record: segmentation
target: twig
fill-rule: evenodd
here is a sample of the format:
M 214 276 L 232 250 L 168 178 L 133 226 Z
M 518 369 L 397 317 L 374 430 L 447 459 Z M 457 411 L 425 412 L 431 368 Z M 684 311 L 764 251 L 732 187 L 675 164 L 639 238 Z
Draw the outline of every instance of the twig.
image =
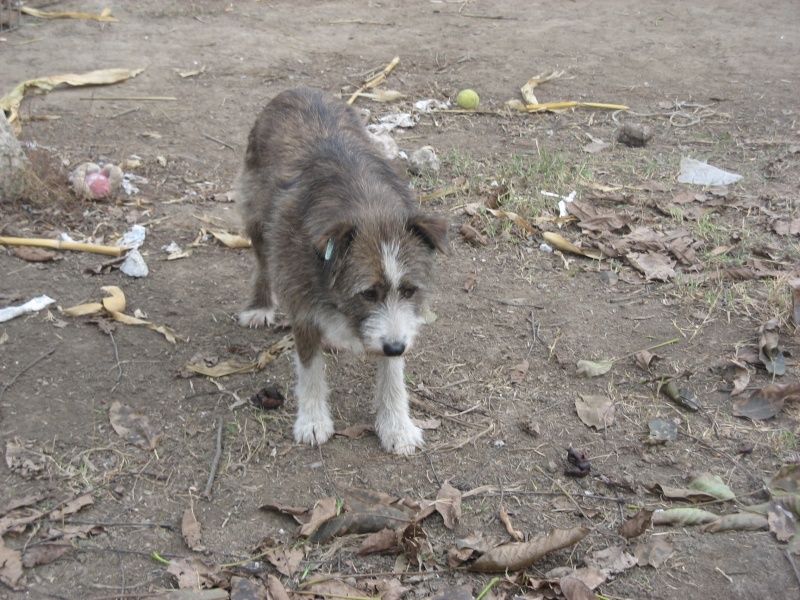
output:
M 203 495 L 206 500 L 211 500 L 211 491 L 216 474 L 222 450 L 222 440 L 223 418 L 220 417 L 217 431 L 216 444 L 216 451 L 213 459 L 209 476 Z
M 114 350 L 116 361 L 116 365 L 118 369 L 118 375 L 115 381 L 118 382 L 122 379 L 123 373 L 121 363 L 119 357 L 118 348 L 113 335 L 113 331 L 109 331 L 108 333 L 112 343 Z
M 131 108 L 116 114 L 111 117 L 115 119 L 140 110 L 141 109 L 137 107 L 135 108 Z
M 501 304 L 514 307 L 523 307 L 539 309 L 543 309 L 545 306 L 538 305 L 518 303 L 490 297 L 475 293 L 471 295 L 487 300 Z
M 433 474 L 435 480 L 438 488 L 441 488 L 442 486 L 441 480 L 439 478 L 435 468 L 433 464 L 432 459 L 430 455 L 427 451 L 423 449 L 423 452 L 427 458 Z
M 102 522 L 66 519 L 47 519 L 50 520 L 65 524 L 92 525 L 102 527 L 153 527 L 162 528 L 170 530 L 176 530 L 176 528 L 173 524 L 167 523 L 162 523 L 146 521 L 138 522 L 117 522 L 119 521 Z
M 793 557 L 788 549 L 786 549 L 785 554 L 791 566 L 797 580 L 800 584 L 800 572 L 796 563 Z
M 20 376 L 33 367 L 41 361 L 48 357 L 56 351 L 56 347 L 54 347 L 46 352 L 24 367 L 6 384 L 0 390 L 0 399 L 1 401 L 5 393 L 16 381 Z
M 582 515 L 582 516 L 588 520 L 590 520 L 580 505 L 573 497 L 563 486 L 560 482 L 551 477 L 538 465 L 536 465 L 536 469 L 543 475 L 550 480 L 553 484 L 557 486 L 562 493 L 573 503 Z
M 175 97 L 142 96 L 94 96 L 90 97 L 82 97 L 78 100 L 89 101 L 176 101 L 179 99 Z
M 218 143 L 230 149 L 235 151 L 236 149 L 234 146 L 224 141 L 205 133 L 201 132 L 201 135 L 207 139 Z
M 395 56 L 392 60 L 379 74 L 375 76 L 365 83 L 348 99 L 347 104 L 352 105 L 358 96 L 367 89 L 375 87 L 383 82 L 399 62 L 399 56 Z
M 482 600 L 489 592 L 493 586 L 501 580 L 499 577 L 493 577 L 490 581 L 483 589 L 479 594 L 475 600 Z
M 60 240 L 32 238 L 0 237 L 0 244 L 23 246 L 30 246 L 45 247 L 60 250 L 64 250 L 88 252 L 120 257 L 130 249 L 126 247 L 117 247 L 94 244 Z

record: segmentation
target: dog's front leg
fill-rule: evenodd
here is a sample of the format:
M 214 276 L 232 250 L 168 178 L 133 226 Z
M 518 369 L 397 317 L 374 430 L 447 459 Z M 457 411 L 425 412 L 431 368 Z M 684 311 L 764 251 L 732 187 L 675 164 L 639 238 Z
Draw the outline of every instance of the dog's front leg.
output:
M 402 357 L 382 357 L 378 359 L 377 374 L 376 396 L 375 400 L 377 412 L 376 423 L 376 431 L 383 447 L 387 451 L 402 455 L 413 454 L 416 448 L 424 445 L 422 431 L 411 420 L 409 414 L 408 397 L 404 382 L 404 361 Z
M 297 378 L 295 390 L 298 407 L 296 420 L 294 426 L 294 435 L 296 442 L 314 445 L 322 445 L 334 434 L 334 425 L 330 415 L 328 400 L 329 391 L 325 377 L 325 365 L 321 345 L 321 334 L 314 325 L 297 324 L 293 326 L 296 349 L 295 361 Z

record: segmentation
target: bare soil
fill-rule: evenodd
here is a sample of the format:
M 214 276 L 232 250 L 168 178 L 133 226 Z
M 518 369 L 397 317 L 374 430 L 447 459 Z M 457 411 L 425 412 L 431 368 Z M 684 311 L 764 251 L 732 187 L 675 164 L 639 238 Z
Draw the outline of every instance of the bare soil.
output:
M 148 328 L 118 324 L 110 335 L 89 319 L 64 316 L 55 308 L 0 324 L 0 452 L 20 443 L 31 451 L 30 468 L 0 466 L 0 509 L 23 496 L 38 495 L 40 512 L 89 491 L 94 502 L 61 522 L 42 520 L 4 532 L 4 547 L 16 550 L 63 534 L 64 525 L 97 524 L 88 534 L 68 536 L 73 547 L 54 562 L 24 569 L 25 589 L 0 585 L 0 598 L 130 598 L 173 588 L 176 580 L 150 555 L 191 556 L 179 529 L 183 512 L 193 506 L 211 560 L 229 564 L 246 559 L 266 536 L 291 546 L 296 529 L 290 518 L 260 509 L 266 502 L 310 507 L 343 485 L 432 500 L 445 481 L 463 491 L 492 486 L 464 500 L 461 520 L 451 532 L 434 515 L 423 522 L 439 567 L 426 575 L 396 575 L 420 599 L 466 584 L 477 597 L 492 576 L 447 567 L 447 549 L 472 532 L 506 536 L 498 515 L 501 503 L 528 540 L 556 528 L 590 527 L 588 538 L 527 568 L 532 579 L 560 566 L 577 567 L 598 550 L 625 544 L 616 529 L 642 507 L 655 509 L 689 505 L 649 491 L 654 483 L 682 487 L 695 472 L 719 475 L 745 505 L 765 501 L 764 482 L 799 452 L 800 416 L 796 402 L 767 422 L 734 418 L 726 360 L 757 344 L 759 327 L 777 317 L 788 367 L 780 382 L 797 381 L 800 340 L 789 314 L 787 278 L 797 273 L 800 237 L 775 232 L 775 223 L 799 219 L 798 7 L 794 2 L 526 1 L 291 2 L 142 0 L 137 2 L 32 2 L 40 10 L 99 12 L 108 4 L 120 23 L 23 17 L 19 30 L 0 33 L 0 94 L 26 79 L 112 67 L 147 68 L 123 84 L 28 94 L 22 105 L 21 136 L 50 193 L 0 205 L 1 234 L 48 238 L 67 231 L 74 239 L 110 243 L 136 223 L 147 225 L 147 278 L 132 279 L 113 269 L 89 276 L 107 257 L 66 251 L 54 262 L 26 263 L 7 246 L 0 249 L 0 307 L 48 294 L 63 308 L 104 298 L 103 286 L 120 286 L 133 309 L 180 336 L 175 344 Z M 414 178 L 420 194 L 469 183 L 469 190 L 426 202 L 426 209 L 452 216 L 453 252 L 441 260 L 436 315 L 406 361 L 414 417 L 441 421 L 425 434 L 426 450 L 406 459 L 385 454 L 371 432 L 355 439 L 340 435 L 318 449 L 293 444 L 292 357 L 284 353 L 260 372 L 219 378 L 187 377 L 185 366 L 193 357 L 254 358 L 288 332 L 240 329 L 234 319 L 246 300 L 253 261 L 250 250 L 226 248 L 200 229 L 237 230 L 236 204 L 227 201 L 256 113 L 277 92 L 301 84 L 347 95 L 397 55 L 401 60 L 382 88 L 399 90 L 406 98 L 388 105 L 357 99 L 375 118 L 428 98 L 443 100 L 470 86 L 481 95 L 481 112 L 429 114 L 394 138 L 405 152 L 432 145 L 443 162 L 438 177 Z M 559 195 L 571 192 L 661 232 L 686 227 L 698 243 L 699 269 L 684 268 L 668 282 L 648 281 L 624 260 L 605 261 L 539 251 L 541 239 L 488 216 L 470 217 L 457 208 L 483 199 L 493 181 L 516 180 L 515 197 L 543 206 L 536 176 L 520 184 L 519 157 L 535 165 L 555 155 L 564 163 Z M 666 536 L 675 550 L 661 567 L 637 566 L 611 576 L 596 591 L 607 598 L 800 598 L 796 560 L 769 530 L 702 533 L 698 527 L 656 527 L 628 544 Z M 642 149 L 616 144 L 604 154 L 588 155 L 581 150 L 591 136 L 614 142 L 619 127 L 608 110 L 584 108 L 562 113 L 521 114 L 501 110 L 531 76 L 558 69 L 566 75 L 537 89 L 539 101 L 579 100 L 629 105 L 617 120 L 650 126 L 654 138 Z M 309 551 L 297 573 L 282 576 L 263 558 L 237 569 L 249 579 L 278 574 L 288 591 L 317 574 L 391 574 L 396 557 L 356 555 L 363 536 L 347 536 Z M 684 221 L 654 208 L 693 186 L 676 183 L 680 156 L 690 156 L 743 175 L 710 217 Z M 371 422 L 372 367 L 364 357 L 341 354 L 327 360 L 337 430 Z M 86 160 L 119 163 L 136 155 L 139 193 L 108 202 L 79 202 L 68 195 L 67 172 Z M 115 400 L 144 414 L 165 435 L 152 452 L 127 443 L 109 424 L 109 408 Z M 599 430 L 585 426 L 576 413 L 576 398 L 603 394 L 615 401 L 615 423 Z M 720 267 L 748 266 L 763 245 L 774 249 L 770 275 L 745 282 L 704 276 Z M 657 377 L 681 374 L 702 408 L 691 412 L 657 392 Z M 277 411 L 232 405 L 270 384 L 288 397 Z M 656 416 L 677 423 L 681 435 L 671 443 L 647 445 L 648 423 Z M 588 453 L 593 473 L 584 479 L 564 476 L 567 447 Z M 541 593 L 520 579 L 496 585 L 488 597 L 537 597 Z M 578 379 L 576 361 L 617 359 L 608 375 Z M 670 340 L 649 373 L 634 365 L 632 353 Z M 221 418 L 223 449 L 210 500 L 203 499 Z M 487 246 L 466 244 L 457 231 L 468 222 L 488 236 Z M 752 365 L 748 393 L 774 381 L 764 369 Z M 188 258 L 167 261 L 162 247 L 173 241 L 192 252 Z M 542 225 L 576 242 L 582 236 L 577 225 Z M 604 197 L 578 176 L 577 167 L 596 185 L 628 187 Z M 736 512 L 732 502 L 707 505 L 718 514 Z M 520 382 L 512 382 L 515 365 L 530 363 Z M 600 276 L 611 269 L 620 275 L 614 286 Z M 711 251 L 727 244 L 736 248 L 719 258 Z

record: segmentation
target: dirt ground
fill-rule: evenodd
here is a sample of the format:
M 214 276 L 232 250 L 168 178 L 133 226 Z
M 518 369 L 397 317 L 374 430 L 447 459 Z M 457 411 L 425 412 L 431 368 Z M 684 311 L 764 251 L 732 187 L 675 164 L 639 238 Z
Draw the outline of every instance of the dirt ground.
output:
M 558 587 L 537 583 L 556 567 L 580 568 L 607 548 L 667 541 L 672 550 L 659 566 L 608 566 L 595 592 L 605 598 L 800 598 L 797 560 L 769 529 L 707 533 L 696 526 L 655 526 L 627 542 L 617 528 L 640 510 L 691 506 L 689 500 L 667 497 L 653 486 L 685 487 L 697 472 L 719 476 L 738 498 L 702 506 L 719 516 L 768 499 L 765 483 L 784 465 L 800 462 L 800 411 L 790 402 L 770 421 L 734 418 L 730 359 L 758 346 L 760 327 L 775 318 L 787 374 L 775 378 L 753 360 L 744 397 L 768 384 L 797 382 L 800 339 L 791 315 L 790 277 L 800 277 L 798 72 L 800 7 L 795 2 L 451 1 L 176 1 L 25 3 L 42 10 L 99 13 L 108 5 L 119 22 L 23 17 L 19 30 L 0 33 L 0 96 L 25 79 L 115 67 L 145 68 L 138 76 L 116 85 L 29 92 L 21 105 L 22 139 L 50 194 L 0 204 L 0 236 L 53 237 L 64 231 L 76 240 L 112 244 L 135 223 L 146 225 L 147 278 L 128 278 L 97 253 L 60 252 L 56 261 L 26 262 L 9 246 L 0 246 L 0 308 L 46 294 L 57 301 L 51 308 L 0 324 L 0 516 L 3 535 L 0 598 L 138 598 L 175 588 L 178 582 L 155 558 L 202 557 L 258 584 L 272 574 L 298 599 L 309 579 L 332 573 L 372 598 L 363 581 L 398 579 L 412 598 L 482 594 L 494 575 L 448 567 L 448 549 L 474 532 L 511 539 L 499 517 L 501 505 L 527 541 L 559 528 L 587 527 L 588 536 L 525 569 L 503 573 L 484 598 L 557 597 Z M 440 258 L 435 315 L 406 361 L 414 417 L 431 421 L 424 451 L 406 459 L 385 454 L 374 435 L 337 436 L 319 449 L 293 444 L 292 356 L 283 352 L 261 371 L 212 379 L 186 370 L 189 361 L 252 360 L 286 336 L 287 330 L 243 330 L 234 320 L 246 300 L 254 260 L 248 248 L 229 249 L 201 230 L 238 231 L 238 212 L 228 196 L 259 107 L 280 91 L 301 84 L 347 96 L 397 55 L 401 59 L 382 87 L 405 95 L 391 104 L 357 99 L 372 118 L 409 110 L 418 99 L 446 100 L 468 86 L 481 94 L 480 111 L 423 114 L 414 128 L 392 133 L 402 151 L 431 146 L 442 160 L 439 174 L 412 178 L 420 195 L 457 187 L 459 192 L 425 201 L 426 209 L 452 218 L 452 254 Z M 433 500 L 446 482 L 463 493 L 461 518 L 451 531 L 436 514 L 422 521 L 432 552 L 420 564 L 405 564 L 393 554 L 357 555 L 364 534 L 300 546 L 302 562 L 279 570 L 262 555 L 265 537 L 284 548 L 297 548 L 293 519 L 261 508 L 265 503 L 310 507 L 345 486 L 375 490 L 413 501 Z M 637 226 L 661 233 L 686 230 L 697 259 L 678 263 L 667 280 L 646 279 L 625 257 L 601 260 L 539 250 L 543 238 L 482 210 L 471 216 L 462 209 L 489 196 L 494 182 L 511 188 L 508 206 L 537 226 L 589 247 L 599 238 L 575 225 L 533 220 L 557 215 L 556 200 L 538 192 L 570 193 L 599 211 L 627 215 L 630 225 L 604 237 L 606 247 Z M 327 357 L 336 430 L 370 424 L 373 367 L 363 356 Z M 129 162 L 139 192 L 103 202 L 80 202 L 70 197 L 67 173 L 84 161 Z M 104 286 L 119 286 L 133 311 L 176 332 L 175 344 L 151 329 L 85 317 L 68 317 L 60 309 L 105 298 Z M 559 113 L 518 113 L 503 109 L 531 76 L 559 70 L 565 74 L 535 89 L 540 102 L 571 100 L 628 105 L 629 113 L 586 107 Z M 685 155 L 745 176 L 719 194 L 675 181 Z M 115 401 L 145 415 L 162 436 L 153 451 L 128 443 L 109 423 Z M 613 143 L 622 123 L 641 123 L 653 131 L 645 148 L 615 144 L 596 155 L 581 150 L 593 137 Z M 580 396 L 602 395 L 614 402 L 614 422 L 607 427 L 588 427 L 575 410 Z M 663 375 L 694 392 L 700 410 L 691 411 L 657 391 Z M 267 411 L 248 404 L 252 394 L 270 384 L 287 395 L 283 407 Z M 188 507 L 200 523 L 206 553 L 191 551 L 180 530 Z M 29 559 L 21 576 L 9 584 L 12 554 L 40 546 L 61 557 Z M 678 439 L 651 446 L 648 425 L 657 416 L 678 426 Z M 587 454 L 592 472 L 582 479 L 565 475 L 568 447 Z M 575 375 L 578 360 L 615 360 L 608 374 L 585 379 Z M 203 498 L 222 420 L 222 450 L 210 498 Z M 634 363 L 634 353 L 659 345 L 649 372 Z M 485 245 L 467 243 L 458 230 L 467 223 L 487 238 Z M 751 269 L 755 279 L 711 275 L 730 268 Z M 191 254 L 169 261 L 163 247 L 173 242 Z M 72 512 L 63 509 L 88 492 L 92 503 Z M 692 193 L 711 203 L 706 213 Z

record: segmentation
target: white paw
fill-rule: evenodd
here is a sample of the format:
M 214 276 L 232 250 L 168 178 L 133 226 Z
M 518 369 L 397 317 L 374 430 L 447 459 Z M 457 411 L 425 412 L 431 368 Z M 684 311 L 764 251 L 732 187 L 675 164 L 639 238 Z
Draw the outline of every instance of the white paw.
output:
M 423 434 L 421 429 L 408 420 L 402 427 L 396 427 L 389 430 L 384 430 L 378 429 L 378 435 L 382 446 L 386 451 L 400 455 L 409 455 L 414 454 L 417 448 L 421 448 L 424 445 Z
M 334 424 L 330 417 L 322 415 L 315 418 L 298 416 L 294 425 L 294 438 L 297 443 L 312 445 L 320 445 L 325 443 L 334 434 Z
M 269 309 L 259 308 L 257 309 L 250 309 L 239 313 L 238 320 L 241 327 L 255 328 L 273 324 L 275 320 L 275 309 Z

